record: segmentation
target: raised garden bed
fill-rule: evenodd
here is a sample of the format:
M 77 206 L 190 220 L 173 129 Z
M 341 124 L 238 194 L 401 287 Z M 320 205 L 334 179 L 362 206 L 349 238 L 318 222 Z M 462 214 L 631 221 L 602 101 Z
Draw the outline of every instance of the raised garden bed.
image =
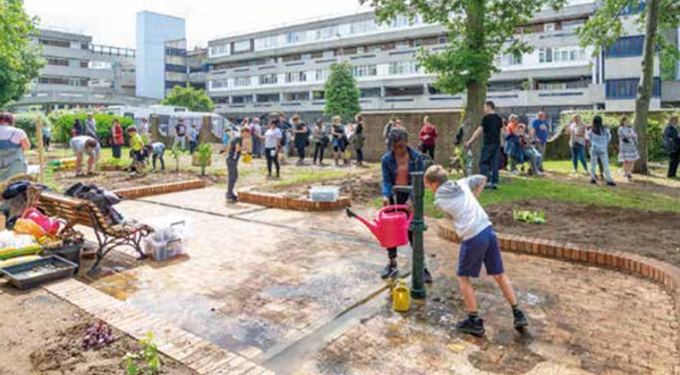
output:
M 206 187 L 208 183 L 204 180 L 197 179 L 193 180 L 163 184 L 128 188 L 116 190 L 113 192 L 125 198 L 130 199 L 165 194 L 175 192 L 198 189 Z

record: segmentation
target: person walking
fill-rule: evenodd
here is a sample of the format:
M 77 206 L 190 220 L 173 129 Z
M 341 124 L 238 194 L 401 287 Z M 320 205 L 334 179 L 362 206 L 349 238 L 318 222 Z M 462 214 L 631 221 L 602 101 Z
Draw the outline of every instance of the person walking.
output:
M 603 123 L 602 116 L 594 116 L 591 129 L 586 132 L 586 137 L 590 142 L 591 166 L 591 184 L 597 184 L 596 176 L 595 172 L 598 161 L 601 161 L 605 176 L 607 186 L 616 186 L 611 177 L 608 152 L 608 146 L 611 140 L 611 134 L 609 129 Z
M 429 116 L 425 116 L 423 120 L 423 126 L 420 131 L 420 147 L 421 151 L 424 155 L 428 155 L 434 162 L 435 159 L 435 150 L 436 140 L 438 136 L 436 127 L 429 120 Z
M 111 131 L 112 141 L 111 139 L 112 150 L 112 154 L 113 158 L 117 159 L 121 159 L 121 150 L 124 144 L 124 132 L 122 127 L 118 119 L 113 119 L 113 125 Z
M 586 134 L 587 126 L 582 121 L 580 115 L 576 114 L 572 117 L 572 121 L 566 128 L 569 135 L 569 142 L 571 153 L 571 157 L 574 170 L 574 175 L 578 175 L 578 164 L 581 163 L 585 172 L 588 173 L 586 154 Z
M 628 117 L 623 117 L 620 121 L 618 132 L 619 140 L 619 159 L 623 164 L 624 177 L 628 182 L 632 181 L 632 173 L 634 162 L 640 158 L 637 148 L 637 135 L 627 118 Z
M 280 178 L 280 163 L 278 157 L 279 152 L 281 148 L 281 143 L 283 138 L 283 134 L 276 121 L 277 120 L 271 120 L 269 126 L 264 135 L 265 156 L 267 162 L 268 178 L 272 178 L 272 168 L 276 167 L 276 179 Z
M 260 125 L 260 120 L 258 117 L 254 117 L 250 125 L 251 131 L 251 137 L 253 141 L 253 158 L 260 158 L 261 156 L 262 129 Z
M 0 182 L 4 182 L 14 176 L 27 173 L 28 165 L 25 156 L 25 152 L 31 149 L 30 141 L 24 130 L 15 127 L 15 119 L 13 115 L 9 113 L 0 113 Z
M 238 162 L 242 153 L 244 150 L 244 144 L 251 142 L 250 139 L 251 132 L 249 126 L 241 127 L 240 136 L 235 137 L 231 140 L 228 151 L 227 163 L 228 175 L 228 184 L 226 197 L 228 204 L 238 203 L 238 197 L 234 191 L 236 183 L 238 179 Z
M 198 133 L 197 126 L 196 124 L 192 124 L 192 125 L 188 132 L 189 147 L 190 151 L 190 155 L 193 155 L 198 145 Z
M 87 135 L 93 138 L 99 142 L 99 139 L 97 131 L 96 121 L 94 118 L 93 114 L 89 114 L 85 124 L 85 135 Z
M 548 141 L 550 124 L 544 111 L 539 111 L 538 118 L 532 121 L 531 126 L 529 130 L 531 138 L 534 142 L 534 145 L 540 156 L 539 172 L 543 172 L 543 160 L 545 156 L 546 145 Z
M 680 164 L 680 130 L 678 126 L 678 116 L 674 114 L 670 119 L 664 131 L 664 145 L 669 157 L 669 166 L 667 176 L 669 178 L 676 178 L 677 176 L 678 167 Z
M 173 148 L 179 144 L 183 153 L 186 149 L 187 128 L 182 117 L 175 126 L 175 138 Z
M 357 115 L 355 119 L 356 123 L 354 130 L 354 146 L 356 151 L 357 157 L 357 167 L 363 167 L 364 155 L 363 150 L 365 143 L 364 129 L 363 118 L 361 115 Z
M 389 143 L 389 134 L 397 120 L 396 116 L 392 116 L 388 122 L 386 124 L 383 129 L 383 137 L 386 147 L 386 148 L 388 152 L 390 148 Z
M 305 154 L 305 150 L 307 146 L 309 139 L 309 135 L 307 127 L 305 123 L 300 120 L 299 116 L 296 115 L 291 118 L 293 125 L 294 140 L 294 144 L 298 155 L 297 165 L 300 166 L 304 165 Z
M 341 116 L 336 116 L 332 118 L 333 123 L 332 128 L 333 146 L 334 158 L 335 166 L 339 166 L 339 161 L 341 154 L 343 159 L 343 165 L 347 165 L 347 160 L 344 154 L 347 144 L 347 138 L 345 130 L 345 126 L 341 122 Z
M 495 104 L 491 101 L 487 101 L 485 107 L 485 115 L 482 120 L 481 124 L 466 143 L 466 147 L 470 148 L 473 142 L 483 133 L 483 145 L 480 160 L 480 172 L 490 180 L 489 188 L 495 190 L 499 182 L 499 166 L 501 135 L 503 127 L 503 121 L 501 117 L 495 113 Z
M 318 165 L 323 167 L 323 163 L 324 153 L 326 148 L 330 142 L 327 131 L 325 128 L 325 124 L 322 120 L 318 120 L 315 125 L 313 132 L 313 141 L 315 146 L 314 157 L 314 164 L 316 165 L 318 159 Z
M 142 123 L 140 127 L 140 133 L 142 136 L 143 137 L 148 137 L 149 135 L 150 130 L 150 126 L 147 118 L 142 118 Z
M 45 151 L 49 151 L 49 150 L 51 143 L 51 133 L 52 135 L 50 123 L 46 122 L 43 125 L 42 132 L 43 142 L 45 149 Z

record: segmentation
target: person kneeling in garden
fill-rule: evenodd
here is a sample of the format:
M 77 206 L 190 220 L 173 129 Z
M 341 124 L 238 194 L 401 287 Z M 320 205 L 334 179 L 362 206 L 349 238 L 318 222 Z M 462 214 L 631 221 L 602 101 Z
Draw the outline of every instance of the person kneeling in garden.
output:
M 470 278 L 478 278 L 483 264 L 485 266 L 487 274 L 493 277 L 511 306 L 514 319 L 514 328 L 521 330 L 529 324 L 523 311 L 519 309 L 517 299 L 509 279 L 505 274 L 498 241 L 490 220 L 488 216 L 479 203 L 477 198 L 484 189 L 487 181 L 486 176 L 476 175 L 456 181 L 449 181 L 447 172 L 440 165 L 434 165 L 425 172 L 424 180 L 425 186 L 435 194 L 435 206 L 453 220 L 454 230 L 463 241 L 460 246 L 457 274 L 460 288 L 468 313 L 468 317 L 457 324 L 456 328 L 464 333 L 480 336 L 485 334 L 484 321 L 479 317 L 475 293 Z
M 152 172 L 156 171 L 157 160 L 159 160 L 161 165 L 161 171 L 165 171 L 164 155 L 165 149 L 165 145 L 161 142 L 155 142 L 150 145 L 146 146 L 147 154 L 152 156 Z
M 144 141 L 140 134 L 139 135 L 135 126 L 131 126 L 127 128 L 127 133 L 130 139 L 130 144 L 133 161 L 131 172 L 135 173 L 143 173 L 145 169 L 145 160 L 144 145 Z
M 76 153 L 76 177 L 83 176 L 82 170 L 83 158 L 83 154 L 87 153 L 89 157 L 87 168 L 87 175 L 92 175 L 96 163 L 99 158 L 101 149 L 100 144 L 92 137 L 82 135 L 84 136 L 77 136 L 71 139 L 69 143 L 70 148 Z

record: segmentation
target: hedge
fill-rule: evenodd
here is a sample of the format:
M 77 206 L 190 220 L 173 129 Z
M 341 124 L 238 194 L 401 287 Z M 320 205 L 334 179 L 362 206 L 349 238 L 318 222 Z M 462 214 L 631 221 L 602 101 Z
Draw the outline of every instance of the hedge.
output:
M 52 135 L 53 141 L 60 143 L 68 143 L 71 137 L 71 130 L 76 119 L 79 119 L 84 127 L 89 114 L 85 112 L 53 111 L 48 116 L 52 126 Z M 111 133 L 111 129 L 113 125 L 113 120 L 117 118 L 124 129 L 134 124 L 134 121 L 130 118 L 105 114 L 95 113 L 94 118 L 96 122 L 97 130 L 97 134 L 104 146 L 110 144 Z
M 27 113 L 23 114 L 17 114 L 15 117 L 15 126 L 25 131 L 31 143 L 32 147 L 37 147 L 37 136 L 36 132 L 37 128 L 37 118 L 41 118 L 43 125 L 47 124 L 48 120 L 44 116 L 39 113 Z

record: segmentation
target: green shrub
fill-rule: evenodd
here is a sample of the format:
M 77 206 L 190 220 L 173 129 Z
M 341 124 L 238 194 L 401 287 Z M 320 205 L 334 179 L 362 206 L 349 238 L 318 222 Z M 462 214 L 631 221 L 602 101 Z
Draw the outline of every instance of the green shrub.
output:
M 666 111 L 656 111 L 650 112 L 647 129 L 648 133 L 647 135 L 649 158 L 650 161 L 661 161 L 667 158 L 663 145 L 663 133 L 670 117 L 674 114 L 679 115 L 680 112 L 670 110 Z M 610 128 L 613 137 L 610 151 L 614 153 L 613 155 L 618 154 L 618 129 L 620 121 L 623 116 L 627 117 L 632 125 L 634 118 L 634 112 L 610 112 L 580 111 L 572 112 L 570 111 L 561 113 L 561 122 L 569 124 L 574 113 L 578 113 L 585 124 L 590 124 L 595 115 L 600 115 L 603 119 L 604 124 Z
M 15 120 L 15 126 L 25 131 L 31 143 L 32 147 L 37 147 L 37 118 L 41 118 L 43 125 L 45 125 L 48 123 L 46 118 L 39 113 L 28 113 L 24 114 L 20 114 L 16 115 Z
M 67 143 L 71 137 L 71 130 L 76 119 L 79 119 L 84 127 L 89 113 L 82 111 L 54 111 L 48 116 L 52 124 L 53 141 L 61 143 Z M 111 115 L 107 114 L 95 113 L 94 116 L 97 126 L 97 134 L 103 144 L 110 144 L 111 134 L 111 129 L 113 124 L 113 120 L 118 118 L 124 130 L 135 123 L 132 119 L 125 117 Z

